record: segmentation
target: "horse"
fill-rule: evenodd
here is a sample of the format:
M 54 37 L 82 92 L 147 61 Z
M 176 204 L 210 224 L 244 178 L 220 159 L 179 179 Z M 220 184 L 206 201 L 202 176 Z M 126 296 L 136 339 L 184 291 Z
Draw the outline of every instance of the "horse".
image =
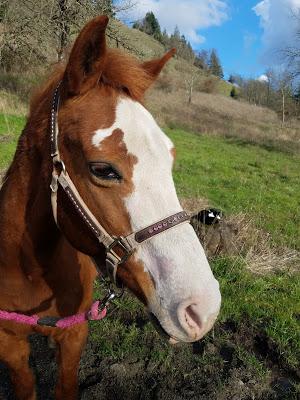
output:
M 147 308 L 152 317 L 172 342 L 192 342 L 198 340 L 212 328 L 219 312 L 221 300 L 219 285 L 211 270 L 203 249 L 178 200 L 172 176 L 175 153 L 174 145 L 158 126 L 143 104 L 144 95 L 169 59 L 175 54 L 173 49 L 160 58 L 142 62 L 118 49 L 107 48 L 106 39 L 107 16 L 98 16 L 86 24 L 75 41 L 66 65 L 58 67 L 32 97 L 26 125 L 19 139 L 14 158 L 5 176 L 0 194 L 0 311 L 0 360 L 7 365 L 18 400 L 36 400 L 35 378 L 28 364 L 29 352 L 28 334 L 37 333 L 48 336 L 56 343 L 58 374 L 55 396 L 57 400 L 75 400 L 78 396 L 78 366 L 88 333 L 88 317 L 92 302 L 93 284 L 99 271 L 117 284 L 129 289 Z M 78 323 L 59 325 L 60 321 L 74 320 L 79 317 Z M 98 318 L 103 317 L 106 309 L 99 307 Z

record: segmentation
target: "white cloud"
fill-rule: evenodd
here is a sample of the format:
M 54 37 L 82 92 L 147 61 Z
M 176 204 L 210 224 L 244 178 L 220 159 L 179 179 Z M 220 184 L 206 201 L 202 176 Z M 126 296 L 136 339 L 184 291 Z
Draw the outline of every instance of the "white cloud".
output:
M 265 53 L 265 62 L 267 57 L 271 63 L 276 59 L 278 60 L 280 51 L 288 46 L 293 46 L 295 43 L 295 36 L 299 23 L 295 17 L 296 15 L 300 15 L 300 0 L 263 0 L 256 5 L 253 10 L 260 19 L 260 23 L 263 30 L 263 37 L 262 37 Z
M 261 76 L 257 78 L 257 81 L 265 83 L 269 82 L 269 77 L 268 79 L 267 75 L 263 74 Z
M 131 21 L 143 18 L 148 11 L 152 11 L 158 19 L 162 29 L 166 29 L 169 34 L 173 32 L 176 25 L 177 25 L 181 33 L 185 35 L 188 40 L 194 45 L 202 43 L 206 40 L 198 31 L 213 26 L 218 26 L 228 19 L 228 8 L 225 0 L 180 0 L 176 1 L 172 0 L 139 0 L 133 11 L 130 10 L 129 17 Z

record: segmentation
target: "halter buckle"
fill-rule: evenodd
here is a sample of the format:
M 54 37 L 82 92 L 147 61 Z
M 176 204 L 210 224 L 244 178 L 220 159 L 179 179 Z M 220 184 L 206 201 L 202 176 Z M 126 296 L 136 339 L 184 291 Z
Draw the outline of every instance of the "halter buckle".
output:
M 56 171 L 59 171 L 59 174 L 62 173 L 66 174 L 66 168 L 64 162 L 56 155 L 57 156 L 53 157 L 53 166 Z
M 135 249 L 127 242 L 125 238 L 121 237 L 117 237 L 119 238 L 114 238 L 114 240 L 106 249 L 106 262 L 105 260 L 107 274 L 110 278 L 113 283 L 117 286 L 119 286 L 117 282 L 117 270 L 119 265 L 123 263 L 131 256 Z M 123 254 L 119 256 L 116 252 L 115 247 L 117 247 L 122 250 Z
M 106 255 L 110 254 L 111 255 L 118 260 L 118 265 L 123 263 L 131 256 L 135 249 L 128 243 L 124 237 L 120 236 L 121 237 L 114 238 L 114 240 L 106 249 Z M 117 254 L 115 250 L 114 250 L 116 246 L 119 246 L 124 253 L 124 255 L 120 256 Z

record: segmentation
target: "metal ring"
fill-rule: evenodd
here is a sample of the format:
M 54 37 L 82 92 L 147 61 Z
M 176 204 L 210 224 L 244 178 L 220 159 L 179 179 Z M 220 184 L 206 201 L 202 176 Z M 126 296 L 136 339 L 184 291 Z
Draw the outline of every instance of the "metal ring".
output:
M 64 162 L 62 160 L 58 159 L 59 160 L 53 160 L 53 164 L 56 169 L 58 165 L 60 168 L 60 174 L 62 171 L 65 175 L 66 173 L 66 168 Z

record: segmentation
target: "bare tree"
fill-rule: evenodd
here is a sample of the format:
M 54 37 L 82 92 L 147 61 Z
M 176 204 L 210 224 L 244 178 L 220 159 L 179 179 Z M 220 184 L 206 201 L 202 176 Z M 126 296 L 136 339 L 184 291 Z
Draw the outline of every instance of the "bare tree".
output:
M 279 74 L 277 78 L 277 81 L 278 89 L 281 95 L 281 117 L 282 125 L 286 124 L 285 123 L 285 118 L 287 110 L 286 107 L 287 98 L 291 95 L 292 89 L 291 85 L 292 81 L 292 77 L 291 74 L 284 72 L 286 73 Z
M 275 109 L 280 116 L 282 124 L 283 126 L 286 121 L 286 116 L 295 114 L 294 110 L 296 103 L 293 97 L 293 87 L 292 89 L 293 75 L 285 70 L 280 72 L 280 71 L 269 70 L 268 78 L 269 80 L 269 86 L 270 96 L 269 105 L 274 109 Z
M 293 18 L 296 22 L 298 27 L 296 32 L 295 33 L 295 44 L 292 46 L 288 46 L 280 51 L 282 53 L 284 61 L 287 63 L 290 73 L 294 80 L 300 77 L 300 10 L 297 14 L 291 10 L 291 18 Z
M 199 69 L 193 66 L 190 71 L 186 76 L 185 83 L 185 85 L 187 89 L 188 95 L 188 104 L 191 104 L 192 102 L 193 94 L 195 85 L 196 85 L 199 79 Z
M 118 1 L 116 7 L 111 0 L 9 0 L 11 1 L 2 0 L 6 6 L 3 10 L 2 15 L 2 25 L 0 41 L 0 47 L 1 55 L 0 64 L 7 69 L 18 66 L 20 63 L 24 69 L 25 60 L 29 65 L 55 61 L 60 61 L 64 58 L 67 49 L 77 33 L 87 20 L 99 14 L 105 14 L 113 16 L 117 12 L 124 12 L 134 6 L 133 0 L 128 0 Z M 108 28 L 108 36 L 114 39 L 120 45 L 131 50 L 128 39 L 122 33 L 118 32 L 113 21 Z

